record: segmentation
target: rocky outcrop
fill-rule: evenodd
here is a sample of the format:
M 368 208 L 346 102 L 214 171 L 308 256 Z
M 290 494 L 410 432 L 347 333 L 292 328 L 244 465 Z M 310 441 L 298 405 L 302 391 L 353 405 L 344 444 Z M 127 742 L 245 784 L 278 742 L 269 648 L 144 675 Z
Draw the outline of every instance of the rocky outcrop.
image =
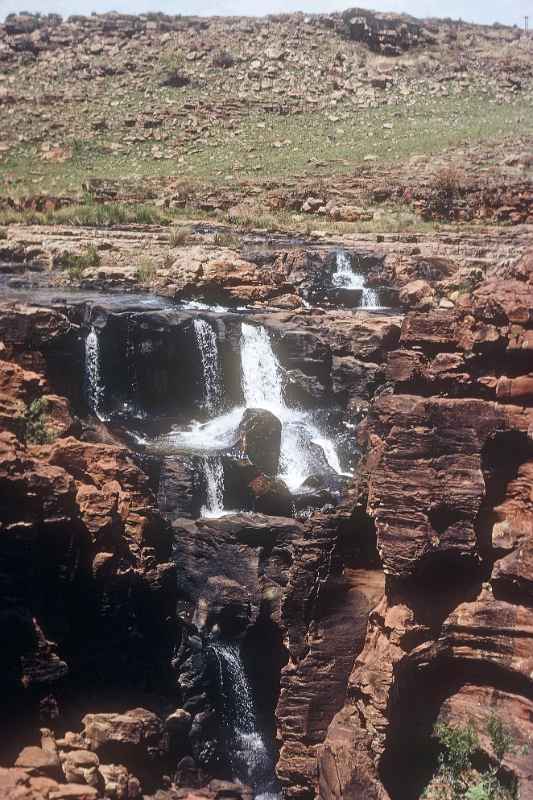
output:
M 389 377 L 395 382 L 395 393 L 375 399 L 361 433 L 366 442 L 367 453 L 358 491 L 376 528 L 377 545 L 387 578 L 385 597 L 371 615 L 364 649 L 354 663 L 344 707 L 333 719 L 319 757 L 321 797 L 340 798 L 417 796 L 430 776 L 423 764 L 431 764 L 431 749 L 423 744 L 437 718 L 463 725 L 471 716 L 480 727 L 482 750 L 489 761 L 495 757 L 484 731 L 490 715 L 496 713 L 508 728 L 517 746 L 504 766 L 518 780 L 521 797 L 532 797 L 533 776 L 530 759 L 522 748 L 533 736 L 529 715 L 531 687 L 530 609 L 528 583 L 524 582 L 532 536 L 531 515 L 532 415 L 527 390 L 508 390 L 527 370 L 533 263 L 529 254 L 504 274 L 492 274 L 450 311 L 410 312 L 403 323 L 400 347 L 389 356 Z
M 11 740 L 2 742 L 7 754 L 18 744 L 29 719 L 40 716 L 50 720 L 69 712 L 70 694 L 76 691 L 83 706 L 85 693 L 101 690 L 102 684 L 121 686 L 123 691 L 143 680 L 144 670 L 159 660 L 155 654 L 170 649 L 176 632 L 167 624 L 173 612 L 174 565 L 169 563 L 170 533 L 156 508 L 147 477 L 123 446 L 83 442 L 70 435 L 74 427 L 66 399 L 44 393 L 49 386 L 42 372 L 30 372 L 13 361 L 0 361 L 3 397 L 3 430 L 0 436 L 0 474 L 2 546 L 0 556 L 2 591 L 1 620 L 8 644 L 2 669 L 3 711 L 10 718 L 19 709 Z M 3 354 L 37 366 L 45 363 L 40 347 L 55 337 L 68 336 L 69 324 L 63 314 L 19 307 L 2 316 L 4 347 Z M 29 769 L 29 752 L 22 752 L 20 766 Z

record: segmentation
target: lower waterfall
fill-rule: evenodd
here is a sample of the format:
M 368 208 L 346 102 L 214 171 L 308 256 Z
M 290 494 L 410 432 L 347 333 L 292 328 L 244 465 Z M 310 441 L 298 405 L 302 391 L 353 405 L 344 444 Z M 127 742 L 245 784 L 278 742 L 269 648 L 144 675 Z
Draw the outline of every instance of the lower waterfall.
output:
M 343 250 L 336 251 L 336 269 L 332 276 L 333 284 L 339 288 L 358 290 L 362 290 L 361 303 L 361 308 L 372 309 L 376 309 L 380 307 L 378 293 L 373 289 L 365 286 L 365 281 L 362 273 L 358 273 L 353 271 L 351 260 L 349 255 Z
M 224 474 L 222 461 L 220 457 L 216 456 L 209 456 L 202 458 L 202 465 L 206 486 L 206 503 L 201 509 L 201 516 L 207 518 L 215 518 L 224 515 Z
M 86 395 L 89 408 L 101 421 L 105 418 L 101 411 L 101 406 L 104 392 L 104 388 L 101 377 L 99 338 L 96 330 L 93 326 L 85 338 L 85 374 L 84 378 Z
M 259 730 L 252 690 L 246 674 L 238 642 L 220 640 L 209 643 L 207 655 L 211 654 L 216 662 L 217 679 L 222 705 L 222 713 L 229 758 L 234 778 L 253 787 L 255 800 L 278 800 L 279 790 L 275 773 L 273 752 Z

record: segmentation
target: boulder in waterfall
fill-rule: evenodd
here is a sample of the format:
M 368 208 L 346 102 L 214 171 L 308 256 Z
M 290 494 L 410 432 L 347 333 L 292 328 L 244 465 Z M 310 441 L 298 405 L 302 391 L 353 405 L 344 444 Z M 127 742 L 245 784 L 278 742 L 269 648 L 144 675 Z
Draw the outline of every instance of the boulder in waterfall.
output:
M 278 471 L 281 440 L 281 422 L 274 414 L 267 410 L 261 409 L 247 408 L 244 413 L 239 426 L 239 441 L 241 452 L 245 454 L 256 467 L 266 474 L 275 475 Z

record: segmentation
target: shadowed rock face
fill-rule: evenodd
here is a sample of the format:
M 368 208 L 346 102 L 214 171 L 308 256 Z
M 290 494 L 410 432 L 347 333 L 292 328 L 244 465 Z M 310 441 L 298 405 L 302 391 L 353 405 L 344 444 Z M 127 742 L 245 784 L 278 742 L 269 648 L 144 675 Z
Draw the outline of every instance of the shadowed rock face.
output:
M 174 608 L 174 566 L 166 560 L 170 554 L 170 532 L 155 505 L 146 476 L 123 446 L 83 442 L 70 435 L 76 428 L 64 399 L 51 394 L 44 374 L 26 371 L 14 361 L 0 361 L 2 393 L 11 400 L 3 404 L 3 430 L 0 436 L 1 547 L 0 568 L 2 588 L 1 619 L 7 647 L 2 667 L 3 713 L 14 722 L 12 738 L 2 740 L 7 752 L 18 746 L 29 718 L 52 718 L 68 710 L 72 691 L 82 709 L 93 687 L 119 684 L 124 694 L 142 683 L 144 671 L 152 664 L 155 682 L 165 683 L 160 658 L 168 658 L 175 633 L 164 619 Z M 9 311 L 10 328 L 5 334 L 11 357 L 38 365 L 43 362 L 39 347 L 69 334 L 69 321 L 60 313 L 26 308 Z M 40 411 L 30 414 L 38 399 Z

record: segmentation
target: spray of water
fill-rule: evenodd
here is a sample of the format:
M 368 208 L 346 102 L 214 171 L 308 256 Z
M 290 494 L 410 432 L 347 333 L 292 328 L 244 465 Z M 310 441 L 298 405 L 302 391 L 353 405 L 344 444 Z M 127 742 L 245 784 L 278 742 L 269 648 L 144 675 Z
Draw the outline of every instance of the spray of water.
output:
M 321 447 L 328 463 L 335 471 L 340 472 L 340 467 L 333 443 L 326 439 L 313 423 L 309 413 L 301 410 L 287 407 L 283 398 L 282 370 L 275 355 L 266 329 L 243 322 L 241 330 L 241 354 L 242 386 L 246 407 L 264 408 L 276 415 L 282 424 L 280 456 L 280 476 L 294 492 L 309 475 L 321 470 L 316 453 L 310 445 L 315 444 Z
M 224 515 L 224 474 L 222 461 L 220 457 L 216 456 L 202 458 L 202 464 L 206 486 L 206 503 L 201 509 L 201 516 L 207 518 L 215 518 Z
M 101 410 L 104 391 L 104 387 L 101 377 L 100 356 L 99 337 L 96 329 L 93 326 L 85 338 L 85 381 L 87 401 L 90 409 L 101 421 L 105 418 Z
M 210 412 L 214 412 L 221 406 L 223 393 L 219 367 L 219 360 L 217 338 L 214 330 L 210 323 L 205 320 L 198 318 L 194 320 L 194 328 L 202 363 L 204 391 L 205 395 L 205 403 Z
M 364 275 L 353 271 L 350 256 L 343 250 L 336 251 L 336 269 L 332 277 L 333 284 L 337 287 L 362 291 L 361 304 L 361 308 L 374 309 L 380 308 L 378 294 L 374 289 L 365 286 Z

